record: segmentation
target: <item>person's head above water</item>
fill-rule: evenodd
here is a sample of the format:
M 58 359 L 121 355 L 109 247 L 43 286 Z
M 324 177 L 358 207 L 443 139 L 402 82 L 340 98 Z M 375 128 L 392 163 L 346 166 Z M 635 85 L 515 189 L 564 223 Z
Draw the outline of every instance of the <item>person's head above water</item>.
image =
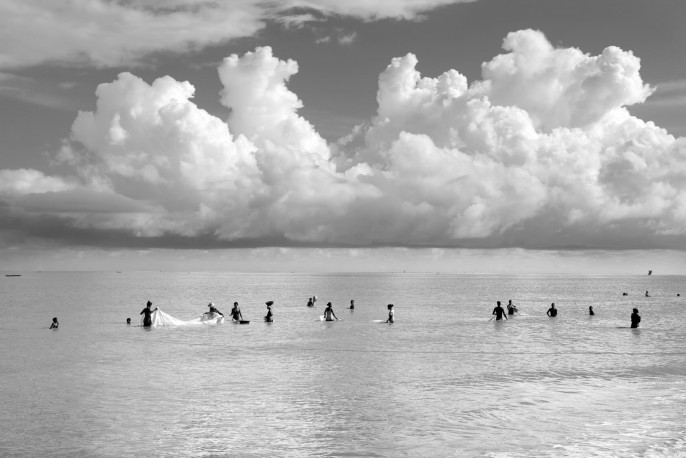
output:
M 127 324 L 130 324 L 131 322 L 131 318 L 127 318 L 126 320 Z
M 58 322 L 58 318 L 56 317 L 54 317 L 53 320 L 53 322 L 56 322 L 54 323 Z
M 639 313 L 637 308 L 633 308 L 633 312 L 637 314 Z
M 147 307 L 149 307 L 153 304 L 152 303 L 151 301 L 147 301 Z
M 213 307 L 214 305 L 213 301 L 212 303 L 211 301 L 208 305 L 208 307 Z
M 238 306 L 238 302 L 234 302 L 233 306 L 234 304 L 234 306 Z
M 497 305 L 500 306 L 501 305 L 501 301 L 497 301 Z
M 327 304 L 327 307 L 331 307 L 332 305 L 331 301 L 330 303 L 329 301 Z

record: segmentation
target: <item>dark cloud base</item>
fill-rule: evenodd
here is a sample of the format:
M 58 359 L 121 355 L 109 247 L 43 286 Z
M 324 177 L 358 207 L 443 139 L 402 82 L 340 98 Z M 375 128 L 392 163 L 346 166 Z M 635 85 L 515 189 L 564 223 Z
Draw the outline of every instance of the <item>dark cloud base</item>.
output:
M 117 249 L 227 249 L 280 247 L 287 248 L 396 248 L 423 249 L 428 248 L 451 249 L 491 249 L 514 248 L 537 250 L 560 250 L 565 251 L 671 249 L 681 246 L 686 250 L 686 235 L 654 235 L 648 238 L 642 233 L 636 233 L 628 230 L 624 236 L 618 236 L 616 230 L 610 235 L 586 233 L 583 243 L 563 243 L 551 236 L 532 234 L 530 229 L 523 227 L 513 228 L 501 234 L 487 238 L 461 239 L 453 242 L 389 243 L 380 242 L 360 243 L 351 242 L 337 243 L 305 242 L 291 239 L 282 234 L 275 234 L 267 237 L 226 240 L 219 239 L 211 231 L 191 237 L 170 233 L 159 236 L 138 236 L 126 230 L 108 230 L 78 227 L 76 220 L 49 215 L 36 216 L 16 213 L 0 200 L 0 244 L 7 246 L 16 246 L 32 241 L 41 241 L 48 244 L 72 247 L 89 247 Z M 537 223 L 530 226 L 541 226 Z

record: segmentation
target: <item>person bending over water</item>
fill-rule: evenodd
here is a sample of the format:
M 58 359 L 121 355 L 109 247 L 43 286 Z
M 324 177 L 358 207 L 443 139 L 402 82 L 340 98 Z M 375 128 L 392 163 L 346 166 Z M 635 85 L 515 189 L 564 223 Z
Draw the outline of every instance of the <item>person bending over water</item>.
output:
M 557 315 L 558 310 L 555 308 L 555 304 L 553 303 L 552 303 L 550 308 L 548 309 L 547 314 L 548 317 L 556 317 Z
M 641 318 L 638 313 L 638 309 L 634 307 L 631 317 L 631 328 L 638 328 L 641 320 Z
M 58 329 L 59 324 L 58 322 L 58 318 L 56 317 L 54 317 L 50 327 L 49 329 Z
M 271 307 L 273 305 L 273 301 L 268 301 L 266 302 L 267 308 L 267 314 L 264 318 L 265 322 L 273 322 L 273 315 Z
M 646 297 L 650 297 L 649 293 L 646 289 L 645 296 Z
M 505 309 L 501 306 L 501 302 L 497 300 L 497 304 L 496 306 L 493 310 L 492 315 L 495 315 L 496 319 L 496 321 L 499 321 L 503 319 L 507 320 L 507 317 L 505 313 Z
M 243 320 L 242 313 L 238 306 L 238 302 L 234 302 L 233 308 L 232 308 L 230 313 L 231 313 L 232 318 L 234 321 L 238 321 Z
M 223 313 L 222 313 L 215 307 L 213 302 L 208 303 L 209 311 L 205 313 L 207 314 L 209 318 L 211 318 L 215 315 L 214 314 L 222 315 L 220 316 L 224 317 Z
M 324 317 L 325 321 L 331 321 L 338 320 L 338 319 L 333 311 L 331 302 L 328 302 L 326 307 L 324 311 Z
M 157 306 L 154 310 L 151 310 L 152 302 L 148 301 L 146 305 L 146 308 L 141 311 L 139 315 L 144 315 L 144 319 L 143 324 L 144 327 L 148 327 L 152 326 L 152 320 L 151 316 L 153 312 L 158 310 Z
M 593 312 L 593 307 L 591 306 L 589 306 L 589 315 L 595 315 L 594 310 Z
M 354 300 L 352 300 L 350 301 L 350 305 L 349 309 L 351 310 L 354 310 L 355 306 L 354 305 Z
M 388 308 L 389 313 L 388 318 L 386 321 L 386 323 L 394 323 L 394 315 L 393 304 L 388 304 L 387 308 Z

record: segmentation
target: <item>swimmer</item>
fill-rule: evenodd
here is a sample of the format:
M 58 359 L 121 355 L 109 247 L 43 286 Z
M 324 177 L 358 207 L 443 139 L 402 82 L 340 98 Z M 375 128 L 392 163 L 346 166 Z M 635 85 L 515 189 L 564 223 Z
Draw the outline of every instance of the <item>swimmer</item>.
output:
M 238 306 L 238 302 L 234 302 L 234 305 L 230 312 L 231 316 L 232 316 L 232 320 L 237 321 L 243 320 L 242 313 Z
M 349 309 L 352 310 L 354 310 L 355 306 L 354 305 L 354 300 L 351 300 L 350 303 Z
M 589 306 L 589 315 L 594 316 L 592 315 L 596 315 L 595 314 L 593 310 L 593 307 L 591 306 Z
M 49 329 L 58 329 L 59 324 L 58 322 L 58 318 L 56 317 L 54 317 L 50 327 Z
M 151 311 L 152 302 L 148 301 L 146 305 L 146 308 L 141 311 L 139 315 L 141 315 L 145 314 L 143 324 L 144 327 L 148 327 L 152 326 L 152 320 L 151 316 L 153 312 L 158 310 L 158 307 Z
M 333 311 L 331 302 L 328 302 L 326 307 L 324 311 L 324 315 L 325 321 L 333 321 L 338 319 Z
M 507 321 L 507 317 L 503 308 L 500 301 L 497 301 L 497 305 L 496 306 L 493 310 L 492 315 L 496 315 L 496 321 L 501 321 L 504 317 Z
M 308 298 L 307 307 L 313 307 L 314 305 L 314 303 L 312 298 Z
M 387 306 L 389 313 L 388 320 L 387 318 L 386 323 L 394 323 L 394 315 L 393 304 L 388 304 Z
M 646 289 L 645 296 L 646 297 L 650 297 L 649 293 Z
M 550 308 L 548 309 L 547 314 L 548 317 L 556 317 L 557 315 L 558 310 L 555 308 L 555 304 L 553 303 L 552 303 Z
M 126 321 L 127 325 L 130 325 L 131 323 L 131 318 L 127 318 Z
M 272 306 L 274 302 L 272 301 L 268 301 L 266 302 L 267 308 L 267 314 L 264 318 L 264 321 L 267 322 L 273 322 L 273 315 L 271 307 Z
M 638 328 L 641 320 L 641 318 L 638 313 L 638 309 L 634 307 L 631 317 L 631 328 Z

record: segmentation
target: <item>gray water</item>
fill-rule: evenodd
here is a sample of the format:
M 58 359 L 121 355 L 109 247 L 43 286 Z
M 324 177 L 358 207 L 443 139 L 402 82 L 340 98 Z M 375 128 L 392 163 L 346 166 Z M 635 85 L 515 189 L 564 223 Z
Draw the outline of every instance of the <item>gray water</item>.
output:
M 42 273 L 0 278 L 2 317 L 0 332 L 0 456 L 686 456 L 686 361 L 684 320 L 686 277 L 510 276 L 425 274 L 253 274 L 141 272 L 107 273 Z M 124 324 L 128 316 L 135 325 L 147 299 L 172 316 L 185 320 L 198 317 L 212 300 L 225 314 L 237 300 L 249 325 L 192 326 L 148 329 Z M 520 314 L 507 322 L 489 321 L 496 299 L 517 304 Z M 341 321 L 330 323 L 317 321 L 329 300 Z M 629 315 L 635 306 L 643 317 L 640 329 L 629 329 Z M 265 300 L 274 300 L 274 323 L 264 324 Z M 374 323 L 387 318 L 387 303 L 395 303 L 396 324 Z M 554 320 L 544 314 L 552 301 L 560 311 Z M 315 309 L 305 307 L 308 296 L 319 298 Z M 59 317 L 60 329 L 48 330 L 53 315 Z M 355 299 L 356 310 L 348 310 L 349 299 Z M 593 306 L 597 316 L 588 317 L 588 305 Z

